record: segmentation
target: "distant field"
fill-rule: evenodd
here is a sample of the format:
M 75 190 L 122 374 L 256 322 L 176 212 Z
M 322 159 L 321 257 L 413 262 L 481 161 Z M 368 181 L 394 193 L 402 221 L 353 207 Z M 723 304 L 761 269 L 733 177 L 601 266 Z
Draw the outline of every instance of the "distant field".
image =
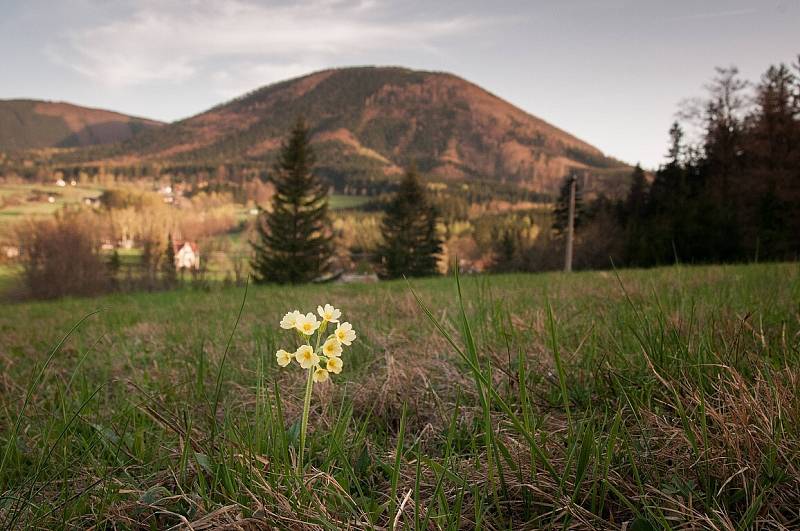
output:
M 23 185 L 13 184 L 0 184 L 0 235 L 7 229 L 9 224 L 16 222 L 28 216 L 38 216 L 51 215 L 66 205 L 80 203 L 86 197 L 96 198 L 102 194 L 102 189 L 96 187 L 80 186 L 70 186 L 60 187 L 53 185 L 47 185 L 27 184 Z M 50 203 L 47 198 L 53 196 L 54 202 Z
M 363 196 L 354 196 L 335 194 L 330 197 L 329 205 L 332 210 L 337 210 L 358 208 L 369 202 L 370 198 Z
M 797 264 L 687 267 L 592 273 L 462 277 L 464 321 L 452 277 L 410 282 L 454 344 L 443 338 L 420 308 L 405 282 L 297 287 L 250 287 L 237 329 L 233 329 L 245 289 L 192 290 L 8 305 L 0 308 L 0 372 L 1 526 L 23 528 L 167 528 L 174 526 L 303 529 L 495 529 L 697 529 L 798 528 L 800 499 L 800 271 Z M 292 335 L 277 328 L 283 312 L 296 308 L 307 311 L 327 301 L 341 308 L 360 336 L 344 357 L 344 372 L 314 389 L 304 484 L 293 469 L 305 376 L 299 368 L 278 368 L 274 354 L 277 347 L 294 348 Z M 45 367 L 49 352 L 80 318 L 98 309 L 70 335 Z
M 28 216 L 37 216 L 52 215 L 65 205 L 76 204 L 89 197 L 94 198 L 99 197 L 104 189 L 90 186 L 64 186 L 28 184 L 23 185 L 13 184 L 0 184 L 0 235 L 10 224 L 18 221 Z M 361 196 L 352 196 L 335 194 L 330 197 L 330 209 L 336 210 L 354 209 L 366 204 L 370 198 Z M 254 217 L 249 208 L 240 207 L 237 211 L 237 217 L 240 222 Z M 54 202 L 47 201 L 49 196 L 53 196 Z

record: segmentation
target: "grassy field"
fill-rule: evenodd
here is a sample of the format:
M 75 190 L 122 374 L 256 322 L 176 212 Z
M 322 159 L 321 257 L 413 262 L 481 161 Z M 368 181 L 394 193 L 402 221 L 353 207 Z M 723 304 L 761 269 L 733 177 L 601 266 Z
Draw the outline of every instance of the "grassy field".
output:
M 429 314 L 404 282 L 283 288 L 250 286 L 243 307 L 244 289 L 170 292 L 2 306 L 0 310 L 0 452 L 0 523 L 5 527 L 151 529 L 228 526 L 239 529 L 724 529 L 787 529 L 800 527 L 800 269 L 797 264 L 690 267 L 591 273 L 461 277 L 462 305 L 453 277 L 410 282 Z M 293 308 L 308 311 L 328 301 L 341 309 L 360 337 L 344 355 L 344 372 L 314 387 L 304 473 L 295 469 L 305 377 L 296 364 L 282 369 L 275 362 L 275 349 L 293 347 L 294 337 L 277 326 L 282 315 Z
M 0 264 L 0 298 L 10 290 L 17 286 L 20 282 L 21 276 L 21 271 L 19 267 L 12 265 Z
M 102 193 L 102 189 L 89 186 L 71 186 L 59 187 L 54 185 L 32 184 L 1 184 L 0 189 L 0 237 L 6 233 L 11 225 L 27 217 L 46 216 L 52 215 L 66 205 L 80 204 L 85 198 L 98 198 Z M 48 202 L 48 197 L 54 198 L 52 203 Z
M 360 196 L 355 196 L 336 194 L 330 195 L 329 204 L 329 208 L 332 210 L 354 209 L 362 206 L 370 201 L 370 197 Z

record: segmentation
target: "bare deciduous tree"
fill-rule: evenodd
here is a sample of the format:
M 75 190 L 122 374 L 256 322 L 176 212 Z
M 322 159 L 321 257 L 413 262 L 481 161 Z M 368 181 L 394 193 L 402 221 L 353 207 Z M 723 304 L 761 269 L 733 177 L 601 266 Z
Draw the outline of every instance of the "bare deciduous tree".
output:
M 17 234 L 22 252 L 20 257 L 23 268 L 25 281 L 30 295 L 36 298 L 54 298 L 69 295 L 95 295 L 110 289 L 111 281 L 108 269 L 99 251 L 99 240 L 94 223 L 84 215 L 77 213 L 62 213 L 51 219 L 31 221 L 18 229 Z

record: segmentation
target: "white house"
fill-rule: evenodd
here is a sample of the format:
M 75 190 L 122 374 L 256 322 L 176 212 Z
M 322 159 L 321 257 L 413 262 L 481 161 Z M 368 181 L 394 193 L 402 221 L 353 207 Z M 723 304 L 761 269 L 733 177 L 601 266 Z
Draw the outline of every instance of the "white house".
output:
M 200 255 L 198 247 L 195 242 L 185 241 L 176 241 L 172 243 L 175 256 L 175 265 L 176 269 L 200 269 Z
M 19 257 L 20 251 L 19 247 L 12 245 L 4 245 L 2 248 L 2 253 L 5 258 L 10 259 L 15 259 Z

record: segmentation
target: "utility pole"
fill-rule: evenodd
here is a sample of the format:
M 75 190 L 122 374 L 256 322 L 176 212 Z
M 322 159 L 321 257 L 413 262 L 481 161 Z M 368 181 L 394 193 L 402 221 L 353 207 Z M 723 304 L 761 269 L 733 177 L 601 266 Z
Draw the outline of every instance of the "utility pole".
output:
M 576 191 L 577 180 L 574 172 L 569 178 L 570 193 L 569 200 L 568 219 L 564 271 L 567 272 L 572 272 L 573 250 L 574 226 Z

